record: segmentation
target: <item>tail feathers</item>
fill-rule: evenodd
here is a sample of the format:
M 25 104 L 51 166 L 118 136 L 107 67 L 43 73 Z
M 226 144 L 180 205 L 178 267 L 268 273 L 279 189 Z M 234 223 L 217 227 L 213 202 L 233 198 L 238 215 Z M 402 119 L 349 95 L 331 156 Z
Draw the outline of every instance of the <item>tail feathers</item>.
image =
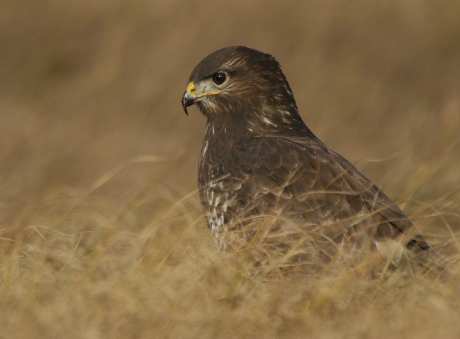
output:
M 413 238 L 406 243 L 406 248 L 416 253 L 423 251 L 427 251 L 431 249 L 431 247 L 423 237 L 424 236 L 419 235 L 415 235 Z

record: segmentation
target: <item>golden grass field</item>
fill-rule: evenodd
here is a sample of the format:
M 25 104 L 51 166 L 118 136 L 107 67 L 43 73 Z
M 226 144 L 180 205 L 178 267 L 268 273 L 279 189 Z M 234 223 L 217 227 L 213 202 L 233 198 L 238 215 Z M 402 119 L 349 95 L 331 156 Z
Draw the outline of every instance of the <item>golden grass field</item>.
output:
M 0 244 L 0 338 L 352 338 L 460 338 L 460 253 L 459 249 L 460 213 L 460 3 L 452 1 L 337 1 L 207 1 L 201 2 L 138 0 L 27 1 L 2 0 L 0 16 Z M 440 253 L 439 259 L 447 272 L 401 269 L 392 272 L 379 263 L 354 266 L 338 261 L 330 264 L 323 272 L 269 279 L 250 270 L 250 253 L 218 253 L 206 226 L 196 195 L 196 169 L 205 120 L 195 108 L 187 118 L 178 104 L 190 71 L 201 58 L 217 48 L 240 43 L 274 54 L 283 66 L 306 122 L 324 141 L 351 160 L 402 206 Z

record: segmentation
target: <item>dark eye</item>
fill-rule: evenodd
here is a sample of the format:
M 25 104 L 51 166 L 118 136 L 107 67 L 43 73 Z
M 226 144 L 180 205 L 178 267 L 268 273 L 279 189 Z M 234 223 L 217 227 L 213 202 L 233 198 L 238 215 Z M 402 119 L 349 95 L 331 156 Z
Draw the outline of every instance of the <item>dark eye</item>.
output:
M 216 72 L 212 77 L 213 82 L 218 85 L 220 85 L 224 83 L 226 81 L 227 77 L 226 73 L 219 71 L 220 72 Z

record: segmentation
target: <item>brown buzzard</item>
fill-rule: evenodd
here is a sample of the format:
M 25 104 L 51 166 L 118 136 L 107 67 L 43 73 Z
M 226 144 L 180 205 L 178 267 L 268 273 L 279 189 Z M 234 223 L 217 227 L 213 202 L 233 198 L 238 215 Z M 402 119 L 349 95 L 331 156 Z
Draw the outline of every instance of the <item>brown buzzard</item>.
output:
M 194 68 L 181 102 L 186 113 L 188 106 L 196 104 L 207 119 L 206 131 L 199 168 L 199 188 L 201 201 L 206 211 L 209 227 L 221 247 L 226 248 L 225 234 L 232 230 L 244 228 L 248 223 L 263 217 L 276 216 L 278 229 L 297 227 L 313 230 L 326 230 L 328 240 L 339 244 L 345 238 L 353 240 L 356 234 L 365 235 L 371 246 L 386 238 L 396 238 L 413 225 L 398 207 L 375 185 L 343 157 L 326 146 L 308 127 L 301 118 L 291 89 L 277 61 L 270 55 L 242 46 L 219 49 L 206 57 Z M 428 248 L 424 241 L 412 240 L 407 243 L 408 247 Z M 340 225 L 331 231 L 330 225 Z

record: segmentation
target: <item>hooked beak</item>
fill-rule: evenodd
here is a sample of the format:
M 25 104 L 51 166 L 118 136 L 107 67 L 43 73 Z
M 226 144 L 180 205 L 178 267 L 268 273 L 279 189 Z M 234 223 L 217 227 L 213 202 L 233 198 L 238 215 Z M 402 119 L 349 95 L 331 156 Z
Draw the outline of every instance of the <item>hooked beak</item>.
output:
M 181 101 L 182 106 L 186 115 L 188 115 L 188 111 L 187 108 L 195 103 L 197 98 L 195 94 L 196 90 L 196 89 L 194 84 L 192 80 L 187 86 L 182 98 Z

